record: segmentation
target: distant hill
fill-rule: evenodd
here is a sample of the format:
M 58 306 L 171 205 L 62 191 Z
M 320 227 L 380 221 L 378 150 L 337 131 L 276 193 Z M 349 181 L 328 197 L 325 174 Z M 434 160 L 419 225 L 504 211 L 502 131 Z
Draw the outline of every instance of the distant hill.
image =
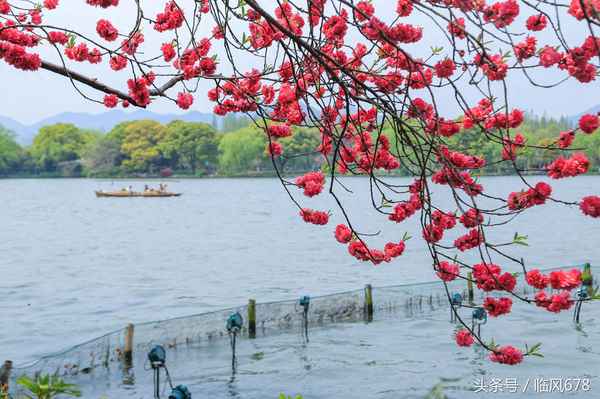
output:
M 0 125 L 14 132 L 19 143 L 23 145 L 30 145 L 34 137 L 42 126 L 58 123 L 72 123 L 81 128 L 99 130 L 105 132 L 110 130 L 119 123 L 126 121 L 144 119 L 150 119 L 158 121 L 164 124 L 168 123 L 174 120 L 182 120 L 190 122 L 202 122 L 216 125 L 215 127 L 219 128 L 223 127 L 223 122 L 224 118 L 215 116 L 211 113 L 205 113 L 193 111 L 182 114 L 164 114 L 156 113 L 146 110 L 138 109 L 131 112 L 126 112 L 122 110 L 113 110 L 98 114 L 71 112 L 65 112 L 44 119 L 34 124 L 28 125 L 23 124 L 9 117 L 0 116 Z M 580 116 L 586 113 L 595 113 L 600 112 L 600 104 L 576 115 L 568 116 L 567 119 L 571 125 L 575 126 L 579 120 Z
M 182 120 L 190 122 L 202 122 L 211 124 L 215 123 L 219 125 L 221 117 L 213 117 L 213 114 L 194 111 L 182 114 L 160 114 L 145 110 L 136 110 L 132 112 L 126 112 L 122 110 L 112 110 L 104 113 L 97 114 L 70 112 L 61 113 L 44 119 L 32 125 L 25 125 L 11 118 L 0 116 L 0 125 L 14 132 L 19 143 L 23 145 L 28 145 L 32 142 L 40 127 L 57 123 L 71 123 L 81 128 L 98 130 L 106 132 L 110 130 L 119 123 L 126 121 L 144 119 L 150 119 L 158 121 L 164 124 L 176 120 Z
M 2 126 L 7 129 L 13 131 L 17 135 L 20 142 L 19 132 L 23 132 L 25 131 L 29 128 L 28 127 L 17 121 L 13 119 L 8 117 L 0 116 L 0 126 Z
M 568 117 L 569 122 L 575 127 L 578 123 L 580 117 L 585 114 L 597 114 L 600 110 L 600 104 L 597 105 L 579 114 L 571 116 Z

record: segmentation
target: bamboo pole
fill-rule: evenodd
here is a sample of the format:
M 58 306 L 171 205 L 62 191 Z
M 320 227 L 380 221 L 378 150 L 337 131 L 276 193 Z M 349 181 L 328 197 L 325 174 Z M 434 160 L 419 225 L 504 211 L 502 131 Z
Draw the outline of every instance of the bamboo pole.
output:
M 126 327 L 125 343 L 124 350 L 124 360 L 127 366 L 131 366 L 133 357 L 133 353 L 134 331 L 134 325 L 130 323 Z
M 10 376 L 12 369 L 13 362 L 9 360 L 6 360 L 3 365 L 0 369 L 0 398 L 7 398 L 8 395 Z
M 370 323 L 373 319 L 373 301 L 372 288 L 371 284 L 367 284 L 365 287 L 365 308 L 366 320 Z
M 248 328 L 249 338 L 253 339 L 256 338 L 256 300 L 254 299 L 249 299 L 248 308 Z
M 467 276 L 468 280 L 467 279 L 468 295 L 468 299 L 471 304 L 474 300 L 474 292 L 472 276 L 472 272 L 469 272 Z

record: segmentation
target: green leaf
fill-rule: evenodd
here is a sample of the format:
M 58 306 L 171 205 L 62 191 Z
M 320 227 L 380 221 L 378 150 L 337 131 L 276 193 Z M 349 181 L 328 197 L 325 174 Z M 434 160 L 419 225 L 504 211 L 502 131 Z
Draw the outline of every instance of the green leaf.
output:
M 513 244 L 522 245 L 522 246 L 526 246 L 530 245 L 527 243 L 528 236 L 521 236 L 517 233 L 515 233 L 513 240 Z
M 535 343 L 530 349 L 527 344 L 525 345 L 526 351 L 526 355 L 534 356 L 539 357 L 545 357 L 539 352 L 539 348 L 540 350 L 542 344 L 540 343 Z
M 32 399 L 53 399 L 60 396 L 67 397 L 81 397 L 81 392 L 76 385 L 66 383 L 59 377 L 46 374 L 37 377 L 33 380 L 26 376 L 19 377 L 16 382 L 27 390 L 25 396 Z
M 384 198 L 382 198 L 382 202 L 381 207 L 384 208 L 392 208 L 393 206 L 389 201 Z
M 534 345 L 531 349 L 532 352 L 534 352 L 538 350 L 541 346 L 542 344 L 540 343 L 538 343 Z
M 443 47 L 433 47 L 432 45 L 431 50 L 433 55 L 437 55 L 441 53 L 443 51 Z

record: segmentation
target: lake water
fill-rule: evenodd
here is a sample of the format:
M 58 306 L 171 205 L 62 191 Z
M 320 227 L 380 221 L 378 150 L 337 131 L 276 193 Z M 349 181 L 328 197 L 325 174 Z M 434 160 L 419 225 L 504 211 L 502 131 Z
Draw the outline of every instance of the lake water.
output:
M 441 386 L 448 399 L 477 399 L 493 397 L 512 399 L 549 398 L 556 399 L 567 397 L 585 399 L 597 398 L 600 387 L 600 306 L 585 306 L 580 326 L 573 326 L 571 311 L 556 315 L 521 304 L 515 304 L 511 317 L 495 319 L 482 327 L 482 338 L 520 346 L 542 342 L 543 358 L 526 358 L 523 364 L 513 367 L 490 362 L 481 347 L 458 348 L 450 337 L 453 329 L 449 322 L 447 308 L 443 304 L 431 312 L 426 303 L 421 311 L 415 306 L 409 316 L 404 308 L 393 312 L 376 312 L 373 323 L 341 323 L 323 328 L 309 328 L 310 343 L 305 342 L 298 328 L 284 334 L 237 341 L 237 371 L 231 372 L 231 353 L 225 340 L 202 345 L 189 345 L 167 349 L 167 364 L 175 385 L 185 384 L 195 397 L 222 399 L 276 399 L 281 391 L 290 395 L 301 394 L 306 398 L 397 399 L 434 399 L 440 396 L 427 396 L 435 386 Z M 86 398 L 150 398 L 153 390 L 152 374 L 143 358 L 135 362 L 136 367 L 124 373 L 120 367 L 111 365 L 109 377 L 95 369 L 91 374 L 72 378 L 83 388 Z M 160 392 L 169 392 L 168 388 L 164 382 Z M 462 309 L 462 317 L 468 317 L 468 309 Z M 518 338 L 511 332 L 518 328 Z M 375 290 L 375 298 L 381 298 Z
M 65 348 L 127 324 L 198 313 L 246 303 L 248 298 L 255 298 L 260 302 L 295 298 L 303 294 L 318 295 L 362 287 L 366 282 L 378 286 L 435 280 L 426 248 L 419 237 L 409 240 L 406 253 L 394 262 L 376 267 L 354 261 L 333 238 L 332 229 L 343 219 L 328 196 L 303 200 L 307 207 L 333 210 L 333 216 L 328 226 L 320 227 L 304 224 L 277 179 L 228 179 L 171 181 L 168 188 L 185 193 L 181 198 L 159 199 L 115 199 L 94 197 L 94 189 L 115 189 L 131 184 L 140 189 L 147 182 L 74 179 L 46 180 L 1 180 L 0 237 L 0 357 L 13 359 L 17 364 L 33 360 L 44 354 Z M 599 233 L 600 221 L 583 216 L 576 207 L 566 208 L 551 204 L 531 209 L 508 226 L 497 229 L 493 236 L 500 241 L 510 241 L 515 232 L 529 236 L 529 247 L 515 248 L 515 256 L 524 256 L 529 265 L 543 267 L 599 262 L 600 258 Z M 416 218 L 401 225 L 392 224 L 369 208 L 366 178 L 349 178 L 344 181 L 356 193 L 341 195 L 356 225 L 363 232 L 382 232 L 399 241 L 405 232 L 420 237 Z M 576 200 L 587 194 L 600 194 L 600 177 L 591 176 L 552 183 L 558 198 Z M 503 197 L 522 186 L 516 177 L 489 177 L 481 180 L 485 187 Z M 441 206 L 453 207 L 443 196 Z M 397 178 L 397 184 L 406 184 L 410 180 Z

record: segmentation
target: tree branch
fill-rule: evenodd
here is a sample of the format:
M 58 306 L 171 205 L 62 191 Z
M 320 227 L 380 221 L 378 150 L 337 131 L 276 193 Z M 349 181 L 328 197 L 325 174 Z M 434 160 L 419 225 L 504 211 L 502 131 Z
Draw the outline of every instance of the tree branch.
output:
M 138 105 L 132 97 L 126 93 L 111 87 L 103 83 L 99 82 L 97 78 L 92 78 L 62 66 L 46 61 L 42 61 L 41 68 L 57 74 L 61 75 L 107 94 L 112 94 L 123 100 L 127 101 L 131 104 L 138 107 L 145 108 L 145 107 Z M 183 80 L 183 75 L 177 75 L 169 80 L 161 87 L 150 90 L 150 96 L 163 96 L 166 91 L 174 86 L 179 82 Z

